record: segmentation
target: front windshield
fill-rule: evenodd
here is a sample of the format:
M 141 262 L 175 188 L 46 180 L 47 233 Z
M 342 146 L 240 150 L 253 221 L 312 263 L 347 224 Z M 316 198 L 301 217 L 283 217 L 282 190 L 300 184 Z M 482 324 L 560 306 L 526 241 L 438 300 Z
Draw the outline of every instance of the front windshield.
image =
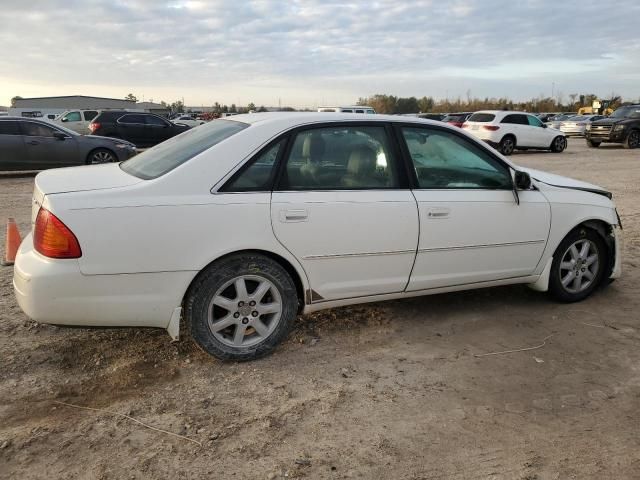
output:
M 614 111 L 610 118 L 640 118 L 640 106 L 631 106 L 627 107 L 621 107 Z
M 238 121 L 220 120 L 215 120 L 205 125 L 191 129 L 179 135 L 169 139 L 120 164 L 122 170 L 137 177 L 148 180 L 159 177 L 208 149 L 249 126 L 249 125 Z

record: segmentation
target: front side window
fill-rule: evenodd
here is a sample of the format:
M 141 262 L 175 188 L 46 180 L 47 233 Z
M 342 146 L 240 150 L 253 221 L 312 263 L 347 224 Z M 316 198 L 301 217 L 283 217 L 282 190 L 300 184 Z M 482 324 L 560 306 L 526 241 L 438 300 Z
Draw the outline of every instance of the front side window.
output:
M 119 118 L 118 123 L 125 124 L 143 124 L 145 123 L 145 119 L 143 115 L 129 114 L 123 116 Z
M 536 127 L 542 127 L 543 125 L 543 123 L 536 117 L 531 115 L 527 115 L 528 125 Z
M 270 191 L 272 185 L 275 163 L 279 153 L 285 142 L 283 139 L 269 147 L 249 162 L 247 166 L 240 170 L 221 190 L 226 192 Z
M 27 136 L 49 137 L 53 137 L 56 130 L 50 127 L 40 124 L 32 122 L 22 122 L 22 126 L 23 134 Z
M 381 127 L 336 126 L 327 128 L 319 128 L 300 132 L 295 136 L 279 188 L 283 190 L 342 190 L 365 189 L 385 189 L 398 187 L 398 171 L 396 162 L 392 155 L 385 128 Z
M 75 111 L 67 114 L 63 119 L 63 121 L 68 122 L 77 122 L 82 121 L 82 119 L 80 113 L 81 112 Z
M 148 116 L 145 116 L 146 123 L 150 125 L 161 126 L 165 126 L 166 122 L 162 119 L 151 115 L 146 115 Z
M 198 128 L 189 130 L 177 136 L 171 138 L 143 152 L 120 164 L 120 168 L 124 171 L 139 178 L 146 179 L 156 178 L 168 172 L 235 134 L 249 127 L 249 125 L 241 122 L 222 120 L 215 120 Z
M 409 127 L 403 127 L 402 132 L 416 172 L 419 189 L 512 189 L 512 183 L 508 168 L 494 158 L 490 154 L 468 140 L 449 132 L 433 129 Z

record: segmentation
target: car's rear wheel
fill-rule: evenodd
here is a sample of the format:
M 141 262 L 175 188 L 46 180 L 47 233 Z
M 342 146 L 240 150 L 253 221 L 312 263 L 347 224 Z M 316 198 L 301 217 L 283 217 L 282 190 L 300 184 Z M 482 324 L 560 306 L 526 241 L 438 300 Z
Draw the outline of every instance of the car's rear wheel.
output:
M 114 152 L 108 149 L 104 148 L 99 148 L 94 150 L 88 155 L 87 160 L 87 164 L 100 164 L 107 163 L 116 162 L 118 159 Z
M 560 153 L 564 151 L 566 149 L 567 145 L 567 141 L 565 137 L 560 135 L 556 137 L 555 137 L 551 144 L 550 149 L 552 152 L 556 153 Z
M 512 154 L 516 147 L 516 139 L 512 135 L 508 135 L 503 138 L 499 144 L 498 149 L 502 154 L 507 156 Z
M 281 265 L 267 257 L 257 254 L 233 255 L 214 264 L 200 274 L 190 289 L 185 304 L 185 316 L 195 342 L 208 353 L 222 360 L 244 361 L 259 358 L 269 353 L 288 335 L 296 318 L 298 302 L 295 284 L 289 274 Z
M 592 140 L 587 138 L 586 142 L 588 147 L 591 148 L 596 148 L 600 146 L 601 144 L 601 142 Z
M 552 264 L 549 285 L 549 293 L 558 300 L 565 302 L 574 302 L 582 300 L 590 295 L 601 282 L 607 266 L 607 251 L 605 243 L 596 231 L 582 227 L 574 230 L 568 234 L 556 250 Z
M 627 137 L 624 143 L 624 147 L 628 149 L 634 149 L 640 147 L 640 130 L 632 130 L 627 136 Z

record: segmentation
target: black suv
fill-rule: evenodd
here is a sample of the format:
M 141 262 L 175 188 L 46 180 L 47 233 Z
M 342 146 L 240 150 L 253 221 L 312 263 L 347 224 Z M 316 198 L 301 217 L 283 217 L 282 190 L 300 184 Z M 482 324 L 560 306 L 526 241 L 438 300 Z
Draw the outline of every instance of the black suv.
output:
M 121 139 L 129 141 L 139 147 L 151 147 L 189 129 L 188 126 L 175 124 L 155 114 L 112 110 L 100 112 L 89 125 L 91 135 L 96 135 Z
M 615 143 L 622 143 L 625 148 L 636 148 L 640 147 L 640 105 L 629 105 L 620 107 L 614 111 L 612 115 L 604 119 L 598 120 L 587 125 L 586 136 L 587 145 L 592 148 L 598 147 L 602 142 Z

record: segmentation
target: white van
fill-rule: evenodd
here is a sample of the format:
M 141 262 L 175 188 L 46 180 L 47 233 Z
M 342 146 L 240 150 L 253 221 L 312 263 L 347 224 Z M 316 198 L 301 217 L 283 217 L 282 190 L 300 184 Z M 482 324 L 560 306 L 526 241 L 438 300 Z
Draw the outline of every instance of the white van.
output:
M 350 113 L 373 114 L 377 113 L 372 107 L 368 106 L 347 106 L 343 107 L 327 106 L 319 107 L 317 111 L 320 112 L 335 112 Z

